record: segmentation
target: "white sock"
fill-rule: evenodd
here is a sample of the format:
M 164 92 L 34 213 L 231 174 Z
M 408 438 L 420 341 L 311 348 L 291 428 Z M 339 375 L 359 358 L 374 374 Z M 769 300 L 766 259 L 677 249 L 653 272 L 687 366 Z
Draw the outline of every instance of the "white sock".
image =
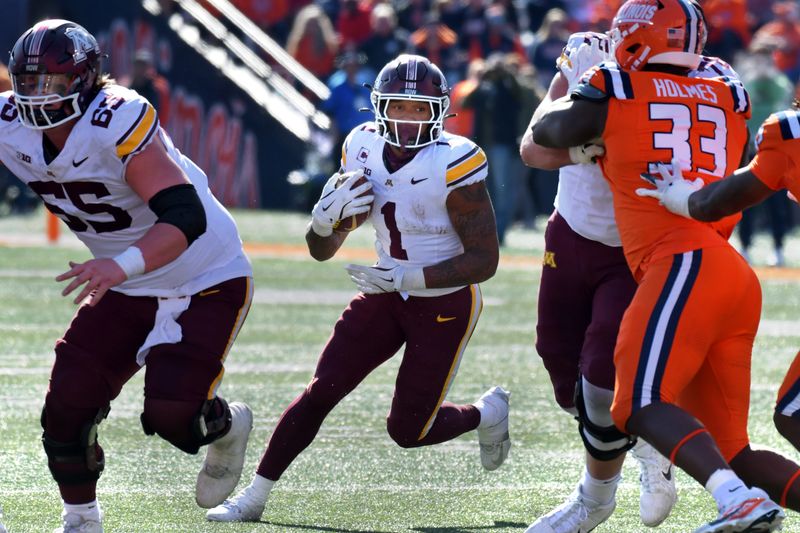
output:
M 96 499 L 91 502 L 80 504 L 71 504 L 63 503 L 64 509 L 64 514 L 77 514 L 87 519 L 99 521 L 101 517 L 100 512 L 101 512 L 99 503 Z
M 259 504 L 265 504 L 270 493 L 273 487 L 276 482 L 256 474 L 248 488 L 248 495 Z
M 579 490 L 584 497 L 600 505 L 604 505 L 610 503 L 614 498 L 619 482 L 622 479 L 620 473 L 610 479 L 604 480 L 599 480 L 591 476 L 591 474 L 585 469 L 583 477 L 579 485 Z
M 717 504 L 719 510 L 721 510 L 740 497 L 741 493 L 749 489 L 742 480 L 730 469 L 717 469 L 710 477 L 705 486 L 706 490 L 711 493 Z

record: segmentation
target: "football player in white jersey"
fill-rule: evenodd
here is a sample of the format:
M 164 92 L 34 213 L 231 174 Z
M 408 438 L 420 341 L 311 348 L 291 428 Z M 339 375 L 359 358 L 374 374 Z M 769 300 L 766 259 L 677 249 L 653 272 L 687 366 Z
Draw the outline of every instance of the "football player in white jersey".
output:
M 44 431 L 42 440 L 49 468 L 64 501 L 61 532 L 101 533 L 102 512 L 96 498 L 96 485 L 104 466 L 104 454 L 98 439 L 98 427 L 126 382 L 146 364 L 142 424 L 145 434 L 156 434 L 184 452 L 196 454 L 201 446 L 211 444 L 197 482 L 197 503 L 208 508 L 221 503 L 238 482 L 253 415 L 246 404 L 228 403 L 216 394 L 224 372 L 223 363 L 250 307 L 253 271 L 243 251 L 234 220 L 210 193 L 204 172 L 177 151 L 159 123 L 155 109 L 138 94 L 115 84 L 100 72 L 100 51 L 95 38 L 80 25 L 64 20 L 44 20 L 22 34 L 12 50 L 9 67 L 14 90 L 0 94 L 0 161 L 39 195 L 49 210 L 62 219 L 95 257 L 83 263 L 69 263 L 69 269 L 55 279 L 68 282 L 61 294 L 77 293 L 78 311 L 54 350 L 56 354 L 41 420 Z
M 590 530 L 609 518 L 615 507 L 615 494 L 626 452 L 630 447 L 641 468 L 640 516 L 645 525 L 654 527 L 666 519 L 677 499 L 672 464 L 642 439 L 635 443 L 615 429 L 610 414 L 614 383 L 613 353 L 621 317 L 633 297 L 636 285 L 625 260 L 615 220 L 610 187 L 593 159 L 604 154 L 603 148 L 593 144 L 568 149 L 549 149 L 534 144 L 530 127 L 522 140 L 520 154 L 527 165 L 547 169 L 560 169 L 555 208 L 545 234 L 546 251 L 538 300 L 537 350 L 549 372 L 558 405 L 577 417 L 586 452 L 586 468 L 582 479 L 566 502 L 532 524 L 528 531 L 532 533 L 573 533 L 579 530 Z M 609 58 L 609 37 L 599 33 L 581 32 L 571 36 L 558 63 L 559 69 L 539 110 L 571 91 L 586 70 Z M 703 57 L 698 69 L 691 73 L 692 77 L 739 77 L 728 64 L 718 58 Z M 538 119 L 535 113 L 530 126 Z
M 212 521 L 257 521 L 262 515 L 270 490 L 299 453 L 313 441 L 326 415 L 372 371 L 405 347 L 387 420 L 387 432 L 402 448 L 438 444 L 477 428 L 482 466 L 491 471 L 503 464 L 511 446 L 508 431 L 509 394 L 498 386 L 489 390 L 473 405 L 456 405 L 445 400 L 483 305 L 478 283 L 493 277 L 498 263 L 499 248 L 492 206 L 485 185 L 487 162 L 483 150 L 470 141 L 442 130 L 449 103 L 449 89 L 440 69 L 422 56 L 401 55 L 380 70 L 371 93 L 376 120 L 353 129 L 342 146 L 341 173 L 331 177 L 313 211 L 306 238 L 311 255 L 320 262 L 333 257 L 346 238 L 339 222 L 367 211 L 377 237 L 378 263 L 374 266 L 348 265 L 347 270 L 361 292 L 354 297 L 337 322 L 307 388 L 287 408 L 280 419 L 249 487 L 205 515 Z

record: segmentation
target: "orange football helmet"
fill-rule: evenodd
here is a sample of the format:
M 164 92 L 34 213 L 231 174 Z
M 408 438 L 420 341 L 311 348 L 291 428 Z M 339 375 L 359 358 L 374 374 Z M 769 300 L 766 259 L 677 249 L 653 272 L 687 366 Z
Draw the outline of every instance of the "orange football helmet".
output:
M 698 66 L 707 36 L 707 29 L 702 8 L 695 0 L 628 0 L 621 6 L 614 19 L 609 33 L 615 58 L 620 67 L 627 70 L 638 70 L 648 63 L 670 64 L 694 69 Z

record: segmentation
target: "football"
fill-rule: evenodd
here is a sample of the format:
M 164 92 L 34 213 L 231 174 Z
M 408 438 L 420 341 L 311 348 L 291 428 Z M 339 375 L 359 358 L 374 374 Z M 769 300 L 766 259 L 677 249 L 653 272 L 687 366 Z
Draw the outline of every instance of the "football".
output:
M 370 215 L 371 211 L 371 205 L 369 210 L 360 214 L 351 216 L 341 220 L 334 224 L 333 229 L 338 232 L 349 232 L 356 229 L 365 222 Z M 367 178 L 363 175 L 352 184 L 351 189 L 354 189 L 367 182 Z M 340 187 L 348 177 L 343 175 L 336 183 L 336 188 Z M 359 197 L 371 194 L 369 190 L 361 194 Z

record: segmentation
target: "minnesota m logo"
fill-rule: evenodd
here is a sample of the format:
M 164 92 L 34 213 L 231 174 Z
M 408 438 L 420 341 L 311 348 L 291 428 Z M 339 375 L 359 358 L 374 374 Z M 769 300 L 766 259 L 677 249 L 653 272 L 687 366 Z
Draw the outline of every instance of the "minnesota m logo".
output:
M 553 252 L 545 251 L 542 264 L 545 266 L 548 266 L 552 268 L 557 268 L 555 257 L 555 253 Z
M 96 41 L 81 28 L 67 28 L 64 33 L 72 40 L 74 49 L 73 58 L 75 65 L 85 60 L 86 60 L 88 52 L 94 51 L 98 53 L 100 52 Z

